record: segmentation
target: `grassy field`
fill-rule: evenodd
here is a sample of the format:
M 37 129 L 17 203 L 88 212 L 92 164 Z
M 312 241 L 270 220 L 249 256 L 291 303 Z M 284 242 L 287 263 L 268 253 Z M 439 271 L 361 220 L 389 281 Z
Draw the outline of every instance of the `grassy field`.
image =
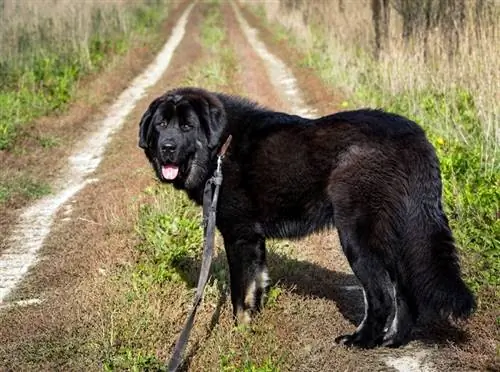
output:
M 79 80 L 86 74 L 97 71 L 108 62 L 111 55 L 125 52 L 133 38 L 159 25 L 166 13 L 165 9 L 166 2 L 162 0 L 154 0 L 141 3 L 133 1 L 95 1 L 74 2 L 67 0 L 45 2 L 37 1 L 3 0 L 0 5 L 0 108 L 0 150 L 11 149 L 22 125 L 39 116 L 61 110 L 71 99 Z
M 42 175 L 23 165 L 12 166 L 12 161 L 6 160 L 15 158 L 17 162 L 31 163 L 27 156 L 40 148 L 45 155 L 63 146 L 61 138 L 42 128 L 34 130 L 30 125 L 39 117 L 53 115 L 53 122 L 57 123 L 56 115 L 65 111 L 80 91 L 82 81 L 91 82 L 93 77 L 113 64 L 117 57 L 125 57 L 125 53 L 140 44 L 145 47 L 158 42 L 161 24 L 168 13 L 168 2 L 164 0 L 147 1 L 142 3 L 131 1 L 97 1 L 73 2 L 64 0 L 49 2 L 38 1 L 24 2 L 17 0 L 3 0 L 0 4 L 0 161 L 6 161 L 4 172 L 0 177 L 0 205 L 14 207 L 52 192 L 46 177 L 48 170 Z
M 254 11 L 260 16 L 267 19 L 277 38 L 293 44 L 302 51 L 304 57 L 299 63 L 316 71 L 331 88 L 342 91 L 347 99 L 341 104 L 344 109 L 370 106 L 383 108 L 409 117 L 422 125 L 436 148 L 441 162 L 445 205 L 459 247 L 462 254 L 467 281 L 476 291 L 485 294 L 478 299 L 483 307 L 497 306 L 500 284 L 500 113 L 498 90 L 500 78 L 496 61 L 500 59 L 500 50 L 491 46 L 500 44 L 499 26 L 489 16 L 500 13 L 498 7 L 492 7 L 482 13 L 474 13 L 474 2 L 464 4 L 461 28 L 453 34 L 453 49 L 448 44 L 448 34 L 437 26 L 427 33 L 416 31 L 409 35 L 402 34 L 406 22 L 401 9 L 391 8 L 385 38 L 377 42 L 372 24 L 373 16 L 369 2 L 325 2 L 282 1 L 278 2 L 262 2 L 259 7 L 251 4 Z

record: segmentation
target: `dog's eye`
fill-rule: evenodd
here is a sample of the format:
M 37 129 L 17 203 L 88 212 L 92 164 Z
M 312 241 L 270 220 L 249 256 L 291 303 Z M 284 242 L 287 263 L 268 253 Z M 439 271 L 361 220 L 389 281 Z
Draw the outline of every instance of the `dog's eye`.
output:
M 162 127 L 167 127 L 168 124 L 167 121 L 163 121 L 159 123 L 159 126 Z
M 181 130 L 185 131 L 189 131 L 191 128 L 191 126 L 187 124 L 183 124 L 180 126 Z

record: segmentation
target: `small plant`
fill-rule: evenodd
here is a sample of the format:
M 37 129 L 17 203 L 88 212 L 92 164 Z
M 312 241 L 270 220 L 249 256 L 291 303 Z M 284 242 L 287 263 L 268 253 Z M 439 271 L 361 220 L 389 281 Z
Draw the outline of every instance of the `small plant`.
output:
M 40 182 L 29 177 L 19 177 L 14 179 L 6 180 L 0 180 L 0 204 L 4 203 L 8 201 L 17 197 L 22 197 L 31 200 L 39 198 L 46 195 L 50 194 L 51 190 L 50 186 L 44 182 Z
M 274 307 L 277 303 L 278 299 L 283 292 L 283 290 L 276 286 L 274 286 L 269 289 L 267 296 L 266 302 L 266 306 L 270 307 Z
M 164 361 L 159 360 L 156 356 L 147 354 L 130 348 L 120 348 L 116 353 L 106 359 L 102 364 L 103 370 L 108 372 L 120 370 L 119 371 L 125 370 L 135 372 L 148 371 L 168 371 Z
M 238 353 L 234 350 L 233 350 L 227 354 L 222 355 L 220 358 L 220 370 L 226 372 L 276 372 L 280 371 L 279 367 L 275 365 L 275 364 L 271 358 L 267 358 L 262 364 L 257 364 L 249 359 L 248 356 L 241 362 Z
M 38 139 L 38 141 L 43 148 L 47 148 L 48 149 L 59 146 L 60 144 L 60 139 L 56 137 L 50 136 L 40 136 Z
M 144 288 L 152 284 L 160 284 L 166 281 L 189 281 L 190 275 L 194 269 L 192 264 L 201 252 L 203 233 L 200 211 L 186 199 L 184 195 L 168 188 L 158 186 L 146 189 L 145 194 L 153 197 L 153 202 L 141 206 L 138 219 L 137 231 L 142 241 L 137 248 L 142 254 L 143 259 L 139 262 L 134 273 L 134 281 Z

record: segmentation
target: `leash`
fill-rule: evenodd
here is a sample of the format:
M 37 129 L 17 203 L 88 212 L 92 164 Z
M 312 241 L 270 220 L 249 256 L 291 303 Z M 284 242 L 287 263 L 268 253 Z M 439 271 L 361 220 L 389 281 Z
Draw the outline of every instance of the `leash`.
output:
M 222 171 L 222 161 L 233 137 L 229 135 L 217 156 L 217 167 L 212 177 L 206 182 L 203 197 L 203 215 L 204 237 L 204 244 L 201 268 L 194 300 L 189 316 L 176 343 L 173 353 L 168 365 L 168 371 L 173 372 L 177 371 L 182 361 L 183 354 L 187 345 L 190 333 L 194 323 L 196 312 L 201 301 L 204 289 L 208 280 L 213 252 L 215 233 L 216 211 L 220 186 L 223 180 Z

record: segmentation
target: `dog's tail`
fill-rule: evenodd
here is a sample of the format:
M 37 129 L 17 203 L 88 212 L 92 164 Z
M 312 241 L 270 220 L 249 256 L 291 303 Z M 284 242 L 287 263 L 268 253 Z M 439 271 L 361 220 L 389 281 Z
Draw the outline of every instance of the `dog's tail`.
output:
M 430 213 L 421 214 L 417 221 L 413 221 L 412 225 L 411 241 L 406 242 L 400 266 L 400 275 L 405 276 L 405 281 L 409 286 L 419 313 L 432 316 L 437 315 L 446 319 L 465 319 L 475 310 L 476 304 L 474 297 L 461 277 L 459 260 L 452 235 L 445 215 L 440 206 L 438 210 L 434 210 Z

